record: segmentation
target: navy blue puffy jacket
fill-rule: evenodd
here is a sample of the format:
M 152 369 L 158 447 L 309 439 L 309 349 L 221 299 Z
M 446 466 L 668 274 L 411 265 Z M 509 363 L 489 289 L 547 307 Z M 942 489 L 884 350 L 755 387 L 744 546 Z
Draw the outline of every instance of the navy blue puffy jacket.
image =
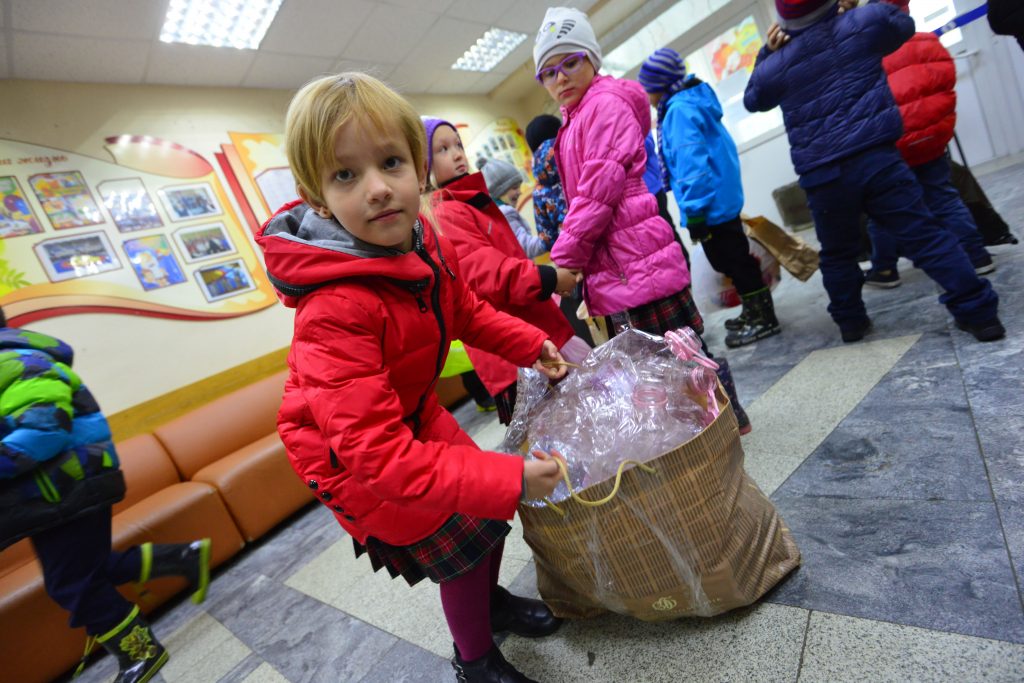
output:
M 895 142 L 902 134 L 902 118 L 887 83 L 881 59 L 900 47 L 916 31 L 913 19 L 890 4 L 875 3 L 837 15 L 834 10 L 819 22 L 792 36 L 792 40 L 774 53 L 762 48 L 746 89 L 744 103 L 748 111 L 767 111 L 781 105 L 790 144 L 792 160 L 797 173 L 802 175 L 830 162 L 839 160 L 876 145 Z

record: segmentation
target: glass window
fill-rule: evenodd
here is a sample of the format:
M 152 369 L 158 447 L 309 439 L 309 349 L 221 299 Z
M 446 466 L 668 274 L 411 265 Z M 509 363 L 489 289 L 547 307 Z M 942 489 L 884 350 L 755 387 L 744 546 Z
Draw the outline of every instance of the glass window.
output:
M 784 125 L 780 108 L 764 113 L 750 113 L 743 106 L 743 96 L 758 53 L 764 43 L 753 16 L 747 16 L 743 20 L 686 57 L 687 70 L 714 88 L 723 108 L 723 121 L 736 143 L 740 145 Z

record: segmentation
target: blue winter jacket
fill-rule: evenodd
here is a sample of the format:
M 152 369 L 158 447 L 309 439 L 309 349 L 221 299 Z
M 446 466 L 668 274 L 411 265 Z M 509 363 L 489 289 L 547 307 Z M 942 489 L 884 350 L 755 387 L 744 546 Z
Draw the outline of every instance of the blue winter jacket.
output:
M 837 15 L 835 8 L 821 20 L 802 31 L 794 33 L 790 42 L 773 53 L 763 47 L 745 91 L 744 104 L 749 111 L 767 111 L 781 105 L 789 139 L 793 164 L 797 173 L 802 175 L 828 163 L 840 160 L 877 145 L 895 142 L 902 134 L 902 118 L 887 83 L 881 58 L 897 49 L 915 33 L 914 20 L 891 4 L 875 3 Z
M 648 133 L 644 141 L 645 150 L 647 154 L 647 161 L 643 177 L 644 182 L 648 189 L 652 194 L 656 194 L 664 189 L 662 175 L 662 167 L 657 152 L 657 148 L 654 140 L 653 133 Z
M 676 92 L 669 99 L 661 125 L 661 133 L 664 137 L 663 152 L 677 203 L 689 223 L 703 219 L 707 225 L 718 225 L 737 218 L 743 208 L 744 200 L 737 149 L 733 140 L 722 123 L 723 110 L 715 93 L 707 83 L 695 81 L 695 85 Z

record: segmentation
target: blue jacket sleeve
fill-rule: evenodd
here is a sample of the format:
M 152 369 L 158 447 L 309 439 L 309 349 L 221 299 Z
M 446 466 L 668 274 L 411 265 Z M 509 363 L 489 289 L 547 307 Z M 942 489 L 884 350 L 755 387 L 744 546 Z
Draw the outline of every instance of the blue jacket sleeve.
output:
M 671 186 L 677 202 L 688 223 L 703 221 L 715 197 L 715 180 L 710 170 L 710 152 L 703 124 L 703 114 L 691 107 L 670 106 L 662 124 L 662 130 L 666 140 L 664 152 L 671 180 Z
M 779 71 L 779 58 L 770 59 L 774 54 L 764 45 L 758 55 L 744 94 L 744 106 L 749 112 L 770 111 L 781 103 L 783 88 L 783 78 Z
M 857 10 L 856 17 L 868 23 L 867 32 L 871 40 L 872 47 L 882 55 L 887 55 L 897 50 L 914 35 L 915 29 L 914 19 L 891 4 L 875 2 Z

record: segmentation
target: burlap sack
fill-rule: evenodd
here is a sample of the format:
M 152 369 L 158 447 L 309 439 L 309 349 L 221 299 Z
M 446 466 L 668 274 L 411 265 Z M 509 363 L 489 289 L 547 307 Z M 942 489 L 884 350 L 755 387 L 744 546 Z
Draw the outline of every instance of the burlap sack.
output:
M 750 218 L 744 216 L 743 221 L 748 236 L 756 241 L 772 254 L 787 271 L 802 281 L 806 281 L 818 270 L 819 260 L 818 252 L 800 239 L 761 216 Z
M 710 616 L 753 603 L 800 563 L 799 551 L 773 506 L 743 470 L 743 454 L 733 411 L 719 388 L 720 416 L 694 439 L 675 450 L 647 463 L 657 470 L 651 475 L 637 468 L 624 471 L 618 495 L 609 504 L 591 508 L 571 499 L 558 504 L 565 516 L 552 509 L 520 506 L 525 539 L 534 552 L 540 595 L 558 617 L 590 618 L 608 610 L 652 622 L 690 616 Z M 611 479 L 584 490 L 581 496 L 592 501 L 612 492 Z

